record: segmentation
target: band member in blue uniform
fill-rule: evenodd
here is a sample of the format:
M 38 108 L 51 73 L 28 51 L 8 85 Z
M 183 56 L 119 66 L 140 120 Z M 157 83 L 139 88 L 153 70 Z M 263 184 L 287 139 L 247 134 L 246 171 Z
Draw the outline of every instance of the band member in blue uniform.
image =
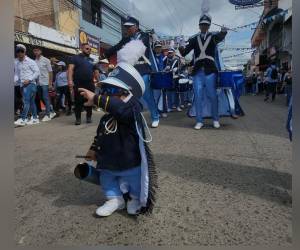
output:
M 224 27 L 222 27 L 221 32 L 215 33 L 209 32 L 210 25 L 212 20 L 211 16 L 207 14 L 203 14 L 200 18 L 199 23 L 199 27 L 201 32 L 197 34 L 190 38 L 186 47 L 180 47 L 179 50 L 182 56 L 185 56 L 190 53 L 190 51 L 194 50 L 194 60 L 193 77 L 194 99 L 196 107 L 196 116 L 197 122 L 194 128 L 198 130 L 202 128 L 204 124 L 202 113 L 202 102 L 203 90 L 206 89 L 207 94 L 211 102 L 212 106 L 212 111 L 213 125 L 216 129 L 220 127 L 218 111 L 218 102 L 216 88 L 216 83 L 218 70 L 217 69 L 215 61 L 215 56 L 216 48 L 217 44 L 224 40 L 228 30 Z
M 140 31 L 139 26 L 139 21 L 133 17 L 128 17 L 124 24 L 124 26 L 126 29 L 127 36 L 122 39 L 118 44 L 109 49 L 104 53 L 104 58 L 108 58 L 113 55 L 118 51 L 126 44 L 133 40 L 141 40 L 147 48 L 145 54 L 139 60 L 135 67 L 142 76 L 145 82 L 146 90 L 143 97 L 147 104 L 149 110 L 151 114 L 152 124 L 152 128 L 157 128 L 159 124 L 159 113 L 154 98 L 152 89 L 150 85 L 151 59 L 150 59 L 153 54 L 151 47 L 150 36 L 149 34 L 144 32 Z
M 171 71 L 173 74 L 173 89 L 167 91 L 168 103 L 168 112 L 172 112 L 172 109 L 175 109 L 180 112 L 183 110 L 180 107 L 180 100 L 179 95 L 176 91 L 176 87 L 178 83 L 179 75 L 180 59 L 176 56 L 174 48 L 170 48 L 168 52 L 168 55 L 166 60 L 165 61 L 165 71 Z
M 163 55 L 162 50 L 162 44 L 160 41 L 156 41 L 154 44 L 154 48 L 153 49 L 154 53 L 155 65 L 154 64 L 156 73 L 157 72 L 161 72 L 164 70 L 165 66 L 165 62 L 167 57 Z M 159 105 L 159 101 L 162 96 L 163 103 L 162 112 L 161 111 L 161 116 L 165 118 L 167 117 L 167 90 L 164 88 L 160 90 L 156 90 L 159 92 L 158 95 L 157 105 Z

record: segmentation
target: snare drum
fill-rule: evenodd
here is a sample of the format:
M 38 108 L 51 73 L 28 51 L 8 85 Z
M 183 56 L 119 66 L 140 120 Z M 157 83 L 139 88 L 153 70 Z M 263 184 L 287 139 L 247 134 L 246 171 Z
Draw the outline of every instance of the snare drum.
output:
M 187 92 L 189 89 L 189 79 L 187 78 L 182 78 L 178 80 L 177 87 L 177 91 L 181 93 L 183 92 Z
M 151 87 L 154 89 L 169 89 L 173 88 L 173 76 L 172 72 L 159 72 L 151 74 Z
M 239 71 L 220 71 L 219 74 L 219 82 L 218 86 L 221 87 L 225 88 L 226 87 L 233 88 L 234 86 L 234 76 L 237 75 L 241 75 L 241 72 Z

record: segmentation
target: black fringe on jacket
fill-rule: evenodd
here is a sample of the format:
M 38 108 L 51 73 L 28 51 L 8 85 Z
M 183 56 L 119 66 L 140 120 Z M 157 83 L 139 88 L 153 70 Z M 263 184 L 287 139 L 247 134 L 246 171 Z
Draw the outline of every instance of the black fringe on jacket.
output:
M 141 208 L 140 214 L 149 215 L 151 214 L 155 205 L 158 185 L 158 177 L 153 155 L 149 146 L 149 143 L 143 142 L 147 159 L 148 165 L 149 184 L 148 191 L 148 198 L 146 206 Z M 145 128 L 143 122 L 143 120 L 140 113 L 134 115 L 137 121 L 139 127 L 142 131 L 143 137 L 146 138 Z

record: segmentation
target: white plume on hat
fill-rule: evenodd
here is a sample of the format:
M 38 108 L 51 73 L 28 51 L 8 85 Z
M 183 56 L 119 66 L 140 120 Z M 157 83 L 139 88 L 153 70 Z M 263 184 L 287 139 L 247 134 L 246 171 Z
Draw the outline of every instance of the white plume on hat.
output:
M 203 0 L 202 2 L 201 9 L 202 14 L 201 12 L 202 15 L 207 14 L 208 14 L 208 13 L 210 9 L 210 4 L 209 0 Z
M 125 63 L 127 63 L 133 66 L 134 65 L 137 63 L 140 57 L 144 56 L 146 50 L 146 46 L 144 45 L 142 41 L 138 40 L 133 40 L 128 43 L 120 50 L 118 51 L 117 56 L 117 60 L 118 64 L 122 62 Z
M 210 4 L 209 0 L 204 0 L 202 1 L 201 10 L 201 17 L 206 16 L 207 16 L 211 19 L 212 19 L 211 15 L 208 14 L 210 10 Z
M 129 0 L 127 10 L 128 15 L 137 19 L 139 19 L 139 15 L 140 17 L 138 9 L 136 7 L 135 2 L 134 4 L 133 0 Z

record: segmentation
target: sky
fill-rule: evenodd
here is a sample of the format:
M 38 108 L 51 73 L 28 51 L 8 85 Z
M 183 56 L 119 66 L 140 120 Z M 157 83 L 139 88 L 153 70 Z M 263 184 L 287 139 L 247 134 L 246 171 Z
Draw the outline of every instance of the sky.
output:
M 263 10 L 263 7 L 258 7 L 241 10 L 235 10 L 235 6 L 231 4 L 228 0 L 112 0 L 110 1 L 119 6 L 131 15 L 137 17 L 142 24 L 147 26 L 162 34 L 174 36 L 180 35 L 191 36 L 199 31 L 198 24 L 201 13 L 201 8 L 203 1 L 207 1 L 209 8 L 209 13 L 212 17 L 212 22 L 232 28 L 258 21 Z M 239 32 L 229 32 L 225 40 L 225 47 L 251 47 L 251 37 L 254 31 L 253 28 L 248 28 L 244 29 L 239 29 Z M 250 57 L 251 53 L 249 53 L 229 60 L 231 61 L 225 63 L 230 66 L 246 62 Z M 221 55 L 225 57 L 241 53 L 241 51 L 224 51 Z M 220 27 L 213 25 L 211 27 L 211 31 L 219 31 Z

